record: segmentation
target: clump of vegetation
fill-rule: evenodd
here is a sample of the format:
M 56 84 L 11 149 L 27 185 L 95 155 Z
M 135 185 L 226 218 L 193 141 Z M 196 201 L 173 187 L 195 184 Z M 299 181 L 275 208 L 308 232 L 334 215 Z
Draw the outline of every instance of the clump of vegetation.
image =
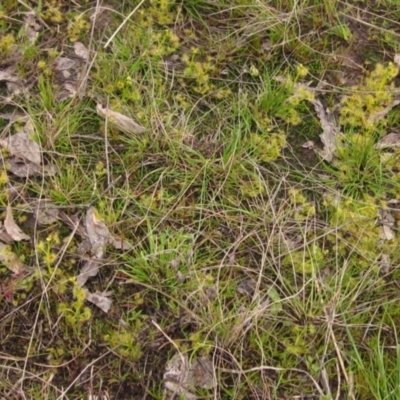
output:
M 396 30 L 396 7 L 386 4 L 368 5 L 367 46 L 349 30 L 348 20 L 358 12 L 354 5 L 318 1 L 314 5 L 277 1 L 264 2 L 233 0 L 228 2 L 157 0 L 138 2 L 136 12 L 128 2 L 115 3 L 112 11 L 84 0 L 71 2 L 48 0 L 31 5 L 29 13 L 38 18 L 26 23 L 26 6 L 21 2 L 7 0 L 0 7 L 2 86 L 0 147 L 4 161 L 0 176 L 0 270 L 4 277 L 0 286 L 0 346 L 4 351 L 0 373 L 0 397 L 12 398 L 16 389 L 28 398 L 85 398 L 92 396 L 167 398 L 174 379 L 165 381 L 164 374 L 171 361 L 206 367 L 200 374 L 207 382 L 200 382 L 196 374 L 181 397 L 210 397 L 223 399 L 272 398 L 388 398 L 396 392 L 398 363 L 396 327 L 400 322 L 397 295 L 399 248 L 397 207 L 399 179 L 398 148 L 378 146 L 387 133 L 398 129 L 399 119 L 395 116 L 397 67 L 386 58 L 396 50 L 387 32 Z M 323 121 L 313 107 L 318 99 L 329 108 L 341 127 L 332 161 L 320 161 L 314 151 Z M 350 70 L 359 84 L 347 84 L 348 66 L 340 64 L 337 54 L 355 55 L 374 67 L 369 72 Z M 21 133 L 28 148 L 9 143 Z M 79 48 L 91 55 L 88 64 L 75 51 Z M 35 29 L 35 40 L 28 47 L 29 29 Z M 386 19 L 382 30 L 379 15 L 394 16 Z

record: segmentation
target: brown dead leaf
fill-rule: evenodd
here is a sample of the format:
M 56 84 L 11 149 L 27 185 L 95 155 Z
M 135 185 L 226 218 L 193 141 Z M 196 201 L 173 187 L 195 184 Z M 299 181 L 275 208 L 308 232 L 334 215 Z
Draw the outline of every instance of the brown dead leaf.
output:
M 313 149 L 315 148 L 315 144 L 314 141 L 310 140 L 307 141 L 301 145 L 302 148 L 309 149 Z
M 112 300 L 108 297 L 113 293 L 109 292 L 101 292 L 97 291 L 94 293 L 92 293 L 87 290 L 86 291 L 86 300 L 87 300 L 98 307 L 99 308 L 106 313 L 110 310 L 112 304 Z
M 394 58 L 394 62 L 399 68 L 400 66 L 400 54 L 395 54 Z
M 14 74 L 13 70 L 10 68 L 4 70 L 0 70 L 0 81 L 7 82 L 12 82 L 16 83 L 20 81 L 20 80 L 16 74 Z
M 7 91 L 12 95 L 16 95 L 22 92 L 24 87 L 23 85 L 23 81 L 15 74 L 12 68 L 9 68 L 4 70 L 0 70 L 0 82 L 4 82 L 6 83 Z M 7 97 L 6 102 L 7 102 L 11 101 Z
M 325 160 L 329 162 L 333 159 L 336 147 L 336 142 L 338 134 L 340 134 L 340 129 L 329 109 L 325 109 L 320 100 L 316 99 L 312 101 L 318 117 L 320 121 L 323 132 L 319 135 L 324 146 L 323 150 L 319 151 L 320 156 Z
M 196 388 L 209 389 L 216 387 L 216 382 L 214 378 L 214 366 L 212 360 L 207 356 L 202 357 L 193 361 L 189 361 L 188 355 L 176 354 L 167 364 L 163 378 L 165 389 L 186 400 L 194 400 L 199 398 L 193 393 Z
M 101 260 L 103 257 L 106 245 L 110 242 L 111 238 L 109 231 L 104 222 L 98 216 L 97 212 L 94 207 L 90 207 L 87 212 L 86 217 L 86 227 L 88 235 L 89 240 L 92 246 L 91 251 L 97 259 Z
M 28 161 L 22 160 L 18 161 L 15 157 L 5 160 L 6 170 L 17 176 L 21 178 L 27 178 L 31 176 L 38 176 L 42 175 L 42 168 L 35 164 Z
M 107 119 L 119 129 L 125 133 L 136 134 L 144 133 L 147 129 L 142 126 L 138 124 L 132 119 L 120 113 L 111 110 L 106 107 L 103 107 L 99 102 L 96 107 L 97 112 L 102 116 Z
M 17 255 L 10 250 L 10 247 L 0 242 L 0 261 L 4 266 L 15 274 L 20 274 L 26 270 L 27 270 L 27 268 L 20 260 Z
M 371 124 L 375 124 L 380 120 L 384 118 L 394 107 L 400 104 L 400 100 L 396 99 L 395 100 L 382 110 L 372 115 L 368 118 L 368 122 Z
M 71 69 L 75 69 L 79 64 L 79 60 L 73 59 L 66 57 L 58 57 L 55 63 L 55 69 L 58 71 L 62 71 Z
M 8 205 L 7 208 L 7 212 L 6 217 L 4 222 L 4 226 L 6 231 L 14 241 L 28 240 L 31 238 L 23 232 L 18 226 L 15 222 L 12 214 L 12 210 L 10 205 Z
M 376 149 L 380 149 L 395 148 L 400 147 L 400 134 L 392 132 L 385 136 L 381 139 L 379 141 L 375 146 Z
M 89 260 L 88 260 L 81 270 L 81 271 L 77 278 L 77 283 L 79 287 L 83 287 L 89 278 L 97 275 L 99 271 L 101 265 L 100 260 L 93 258 Z
M 23 27 L 26 34 L 30 43 L 30 44 L 34 44 L 39 34 L 40 29 L 41 31 L 41 26 L 36 18 L 36 16 L 34 12 L 27 12 L 24 19 L 23 23 Z
M 5 230 L 6 229 L 2 226 L 2 222 L 0 220 L 0 242 L 7 243 L 5 244 L 10 244 L 14 242 L 14 241 L 11 237 Z
M 50 225 L 54 223 L 58 220 L 59 216 L 60 209 L 58 208 L 52 203 L 48 200 L 43 199 L 38 201 L 35 211 L 35 217 L 38 224 L 42 226 Z
M 79 42 L 75 42 L 74 45 L 74 51 L 76 55 L 86 61 L 90 60 L 89 59 L 90 52 L 89 51 L 83 43 Z
M 27 160 L 37 165 L 41 165 L 41 149 L 39 145 L 30 138 L 28 133 L 24 130 L 11 136 L 6 139 L 0 139 L 0 146 L 4 147 L 9 151 L 11 155 Z
M 90 244 L 90 251 L 93 255 L 85 264 L 77 278 L 78 285 L 82 287 L 90 277 L 96 276 L 102 263 L 101 262 L 104 256 L 105 249 L 108 243 L 112 243 L 112 238 L 104 222 L 98 216 L 97 212 L 94 207 L 90 207 L 87 212 L 85 221 L 87 237 L 88 237 Z
M 393 231 L 390 227 L 386 225 L 382 225 L 381 228 L 380 237 L 382 240 L 389 241 L 395 239 L 395 235 Z

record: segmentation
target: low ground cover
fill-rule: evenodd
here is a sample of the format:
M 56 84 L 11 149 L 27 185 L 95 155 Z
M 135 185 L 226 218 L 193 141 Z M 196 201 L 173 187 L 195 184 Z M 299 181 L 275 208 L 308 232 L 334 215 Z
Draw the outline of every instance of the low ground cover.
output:
M 310 2 L 238 0 L 205 1 L 58 1 L 28 2 L 6 0 L 0 7 L 0 109 L 2 163 L 0 171 L 0 274 L 0 391 L 2 398 L 62 399 L 95 398 L 108 399 L 209 399 L 399 399 L 398 293 L 399 279 L 399 117 L 399 10 L 393 2 L 321 1 Z

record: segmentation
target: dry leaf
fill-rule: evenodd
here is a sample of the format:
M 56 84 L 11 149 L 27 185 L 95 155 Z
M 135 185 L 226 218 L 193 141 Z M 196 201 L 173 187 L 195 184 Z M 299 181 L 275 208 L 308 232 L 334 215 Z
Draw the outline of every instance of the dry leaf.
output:
M 89 60 L 89 50 L 80 42 L 75 42 L 74 45 L 74 51 L 76 55 L 86 61 Z
M 318 152 L 324 160 L 328 161 L 332 161 L 336 147 L 336 137 L 340 132 L 340 128 L 337 124 L 334 118 L 329 109 L 325 109 L 320 100 L 316 99 L 312 101 L 318 117 L 320 121 L 323 132 L 320 135 L 321 140 L 324 145 L 324 149 Z
M 104 107 L 99 103 L 96 107 L 97 112 L 102 116 L 107 119 L 112 123 L 119 129 L 124 132 L 134 134 L 139 134 L 145 132 L 147 129 L 141 126 L 134 121 L 130 118 L 120 113 L 112 111 L 106 107 Z
M 381 139 L 379 141 L 375 146 L 376 150 L 377 149 L 396 148 L 400 146 L 400 134 L 392 132 L 385 136 Z
M 307 141 L 300 146 L 306 149 L 313 149 L 315 148 L 315 144 L 314 142 L 315 141 L 309 140 Z
M 107 314 L 110 309 L 112 304 L 112 300 L 107 296 L 111 296 L 111 292 L 100 292 L 96 291 L 95 293 L 92 293 L 87 290 L 86 293 L 86 300 L 87 300 L 98 307 Z
M 22 92 L 23 88 L 22 80 L 15 74 L 13 73 L 11 68 L 7 68 L 9 69 L 1 70 L 0 73 L 0 81 L 6 82 L 7 90 L 10 93 L 16 95 Z M 9 98 L 5 98 L 6 102 L 9 102 L 10 100 Z
M 14 158 L 10 158 L 5 161 L 6 170 L 17 176 L 21 178 L 27 178 L 31 176 L 38 176 L 42 175 L 42 168 L 35 164 L 28 161 L 19 162 Z
M 0 81 L 12 82 L 16 83 L 20 81 L 20 79 L 14 74 L 10 68 L 4 70 L 0 70 Z
M 91 250 L 97 259 L 102 259 L 106 245 L 111 241 L 111 237 L 107 227 L 104 222 L 98 218 L 97 213 L 94 207 L 90 207 L 87 212 L 86 217 L 86 227 L 88 235 L 89 240 L 91 244 Z
M 97 275 L 99 271 L 101 265 L 99 260 L 93 258 L 86 262 L 86 263 L 81 270 L 81 271 L 77 278 L 77 283 L 79 287 L 83 287 L 89 278 Z
M 395 99 L 391 104 L 390 104 L 382 110 L 372 115 L 368 118 L 368 123 L 373 124 L 374 124 L 385 117 L 394 107 L 400 104 L 400 100 Z
M 7 207 L 7 212 L 6 217 L 4 223 L 4 227 L 6 231 L 14 241 L 28 240 L 31 238 L 23 232 L 18 226 L 15 222 L 12 214 L 12 210 L 9 204 Z
M 399 68 L 400 66 L 400 54 L 395 54 L 394 58 L 394 62 Z
M 19 274 L 26 270 L 27 268 L 19 259 L 17 255 L 10 250 L 9 246 L 6 245 L 0 242 L 0 262 L 7 268 L 11 271 L 16 274 Z
M 391 264 L 389 255 L 384 253 L 384 254 L 381 255 L 381 259 L 379 263 L 380 267 L 379 273 L 384 275 L 389 273 Z
M 0 141 L 0 146 L 4 147 L 9 151 L 11 155 L 25 159 L 34 163 L 40 166 L 41 160 L 41 150 L 39 145 L 31 139 L 29 137 L 28 132 L 22 131 L 11 136 L 4 140 L 2 138 Z
M 390 227 L 386 225 L 382 225 L 384 226 L 381 226 L 381 231 L 380 238 L 383 240 L 388 240 L 386 241 L 393 240 L 395 237 L 395 235 Z
M 39 34 L 39 32 L 41 28 L 41 26 L 38 22 L 35 16 L 35 13 L 31 12 L 28 12 L 25 17 L 23 22 L 23 26 L 26 34 L 30 43 L 30 44 L 34 44 Z
M 76 60 L 65 57 L 58 57 L 55 64 L 55 69 L 58 71 L 62 71 L 71 69 L 77 67 L 79 63 L 79 60 Z
M 58 220 L 59 216 L 60 209 L 56 207 L 48 200 L 39 200 L 38 204 L 35 210 L 35 217 L 38 225 L 50 225 L 54 223 Z
M 177 354 L 167 363 L 163 379 L 165 388 L 177 395 L 186 400 L 194 400 L 199 398 L 193 393 L 196 388 L 205 389 L 211 389 L 216 386 L 216 382 L 214 378 L 214 368 L 212 360 L 206 356 L 191 362 L 190 363 L 187 355 Z
M 94 255 L 85 264 L 77 278 L 77 282 L 80 287 L 82 287 L 90 277 L 96 276 L 101 265 L 101 261 L 103 258 L 106 245 L 112 241 L 109 231 L 104 222 L 98 218 L 97 213 L 94 207 L 90 207 L 87 212 L 86 217 L 86 228 L 87 234 L 90 244 L 90 252 Z
M 17 112 L 19 111 L 15 111 L 12 113 L 8 113 L 0 114 L 0 118 L 6 120 L 7 120 L 11 123 L 18 122 L 26 122 L 29 120 L 29 116 L 23 113 Z

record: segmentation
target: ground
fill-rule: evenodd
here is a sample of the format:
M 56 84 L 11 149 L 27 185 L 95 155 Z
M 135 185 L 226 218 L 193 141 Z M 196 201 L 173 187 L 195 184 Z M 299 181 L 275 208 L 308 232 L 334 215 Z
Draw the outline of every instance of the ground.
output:
M 189 0 L 110 1 L 60 0 L 29 1 L 4 0 L 0 6 L 0 145 L 2 157 L 0 172 L 0 397 L 7 399 L 386 399 L 400 399 L 399 295 L 400 143 L 399 126 L 400 11 L 395 1 Z

